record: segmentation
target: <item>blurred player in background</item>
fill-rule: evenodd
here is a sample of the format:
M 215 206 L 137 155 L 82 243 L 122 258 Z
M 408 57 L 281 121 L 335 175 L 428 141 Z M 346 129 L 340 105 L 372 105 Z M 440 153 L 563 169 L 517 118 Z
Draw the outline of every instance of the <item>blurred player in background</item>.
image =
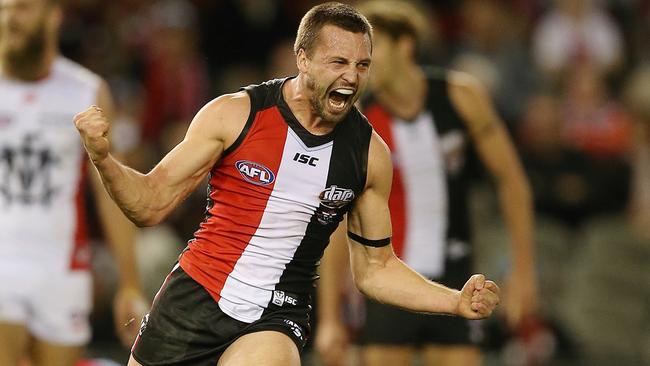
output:
M 0 0 L 0 365 L 14 366 L 24 359 L 29 359 L 32 365 L 73 365 L 83 355 L 83 348 L 90 338 L 89 316 L 92 302 L 92 284 L 84 198 L 87 180 L 93 189 L 104 233 L 118 264 L 120 283 L 114 302 L 115 321 L 118 335 L 124 344 L 131 344 L 147 305 L 141 295 L 133 250 L 134 228 L 107 195 L 95 170 L 89 167 L 78 134 L 70 122 L 76 112 L 91 103 L 99 104 L 110 114 L 112 102 L 108 87 L 100 77 L 60 55 L 58 49 L 58 31 L 63 17 L 61 5 L 56 0 Z
M 359 8 L 372 24 L 374 32 L 373 66 L 370 74 L 369 95 L 362 99 L 362 109 L 375 130 L 390 147 L 393 161 L 393 184 L 389 202 L 393 232 L 393 246 L 397 256 L 425 277 L 453 288 L 460 286 L 473 270 L 474 253 L 471 241 L 468 205 L 469 171 L 466 163 L 469 146 L 473 146 L 496 183 L 502 210 L 510 232 L 512 247 L 512 264 L 504 298 L 506 320 L 514 328 L 535 311 L 537 294 L 536 277 L 534 271 L 533 212 L 529 186 L 510 138 L 491 104 L 489 95 L 473 77 L 463 73 L 423 68 L 417 64 L 418 47 L 427 29 L 427 22 L 417 8 L 404 1 L 373 1 L 360 4 Z M 482 334 L 479 323 L 456 317 L 429 317 L 407 312 L 368 299 L 365 308 L 365 321 L 359 335 L 364 365 L 410 365 L 415 359 L 416 351 L 420 351 L 427 365 L 479 365 L 481 361 L 479 345 Z M 342 265 L 327 263 L 327 259 L 339 263 L 342 255 L 328 253 L 321 270 L 323 279 L 319 292 L 319 324 L 315 338 L 316 346 L 328 364 L 339 364 L 345 349 L 346 336 L 337 299 L 339 291 L 334 288 L 345 280 L 333 280 L 341 271 Z M 334 239 L 330 251 L 343 250 Z

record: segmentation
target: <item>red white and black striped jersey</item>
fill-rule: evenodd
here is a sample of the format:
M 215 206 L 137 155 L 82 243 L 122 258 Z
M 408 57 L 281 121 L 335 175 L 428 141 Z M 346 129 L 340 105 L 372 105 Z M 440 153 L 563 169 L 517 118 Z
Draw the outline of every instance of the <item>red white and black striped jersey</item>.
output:
M 252 322 L 260 318 L 271 301 L 274 290 L 303 294 L 310 293 L 317 278 L 316 269 L 330 236 L 365 186 L 369 145 L 372 129 L 364 116 L 355 107 L 328 135 L 313 135 L 300 124 L 289 108 L 282 95 L 282 86 L 287 79 L 280 79 L 244 88 L 251 99 L 251 112 L 242 133 L 211 170 L 209 182 L 207 215 L 180 261 L 182 268 L 195 280 L 205 287 L 226 314 L 241 321 Z
M 439 280 L 449 286 L 462 287 L 467 278 L 468 263 L 472 250 L 470 239 L 469 212 L 467 204 L 469 171 L 466 161 L 469 145 L 469 135 L 465 124 L 450 99 L 446 74 L 441 70 L 426 70 L 429 74 L 426 104 L 422 112 L 411 121 L 396 118 L 371 95 L 365 98 L 363 111 L 376 131 L 388 145 L 391 151 L 393 163 L 393 180 L 389 203 L 393 228 L 392 243 L 396 254 L 412 268 L 425 276 Z

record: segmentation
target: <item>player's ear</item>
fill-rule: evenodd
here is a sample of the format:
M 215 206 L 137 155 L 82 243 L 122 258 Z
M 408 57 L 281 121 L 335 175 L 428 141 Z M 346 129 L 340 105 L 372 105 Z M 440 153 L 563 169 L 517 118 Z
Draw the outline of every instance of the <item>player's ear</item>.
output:
M 302 73 L 307 71 L 309 62 L 310 61 L 305 50 L 302 48 L 300 48 L 297 53 L 296 57 L 296 61 L 298 70 Z

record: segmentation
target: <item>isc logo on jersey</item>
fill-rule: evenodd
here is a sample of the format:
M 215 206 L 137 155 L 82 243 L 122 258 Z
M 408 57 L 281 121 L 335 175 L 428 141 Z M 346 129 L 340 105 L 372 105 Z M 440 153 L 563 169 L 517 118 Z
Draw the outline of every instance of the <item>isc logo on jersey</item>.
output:
M 274 182 L 275 177 L 273 173 L 270 169 L 263 165 L 255 162 L 244 160 L 240 160 L 235 163 L 237 169 L 245 180 L 251 183 L 258 185 L 268 185 Z

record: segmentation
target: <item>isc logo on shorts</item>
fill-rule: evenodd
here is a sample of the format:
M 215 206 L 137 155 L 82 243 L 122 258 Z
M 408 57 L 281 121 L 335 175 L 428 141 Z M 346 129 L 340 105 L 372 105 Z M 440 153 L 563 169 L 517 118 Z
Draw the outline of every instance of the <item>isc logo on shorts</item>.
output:
M 237 169 L 244 179 L 249 182 L 258 185 L 269 185 L 274 181 L 275 177 L 273 173 L 270 169 L 263 165 L 258 163 L 246 160 L 240 160 L 235 163 Z
M 284 304 L 297 305 L 297 299 L 287 294 L 283 291 L 275 290 L 273 293 L 272 303 L 278 306 L 283 306 Z

